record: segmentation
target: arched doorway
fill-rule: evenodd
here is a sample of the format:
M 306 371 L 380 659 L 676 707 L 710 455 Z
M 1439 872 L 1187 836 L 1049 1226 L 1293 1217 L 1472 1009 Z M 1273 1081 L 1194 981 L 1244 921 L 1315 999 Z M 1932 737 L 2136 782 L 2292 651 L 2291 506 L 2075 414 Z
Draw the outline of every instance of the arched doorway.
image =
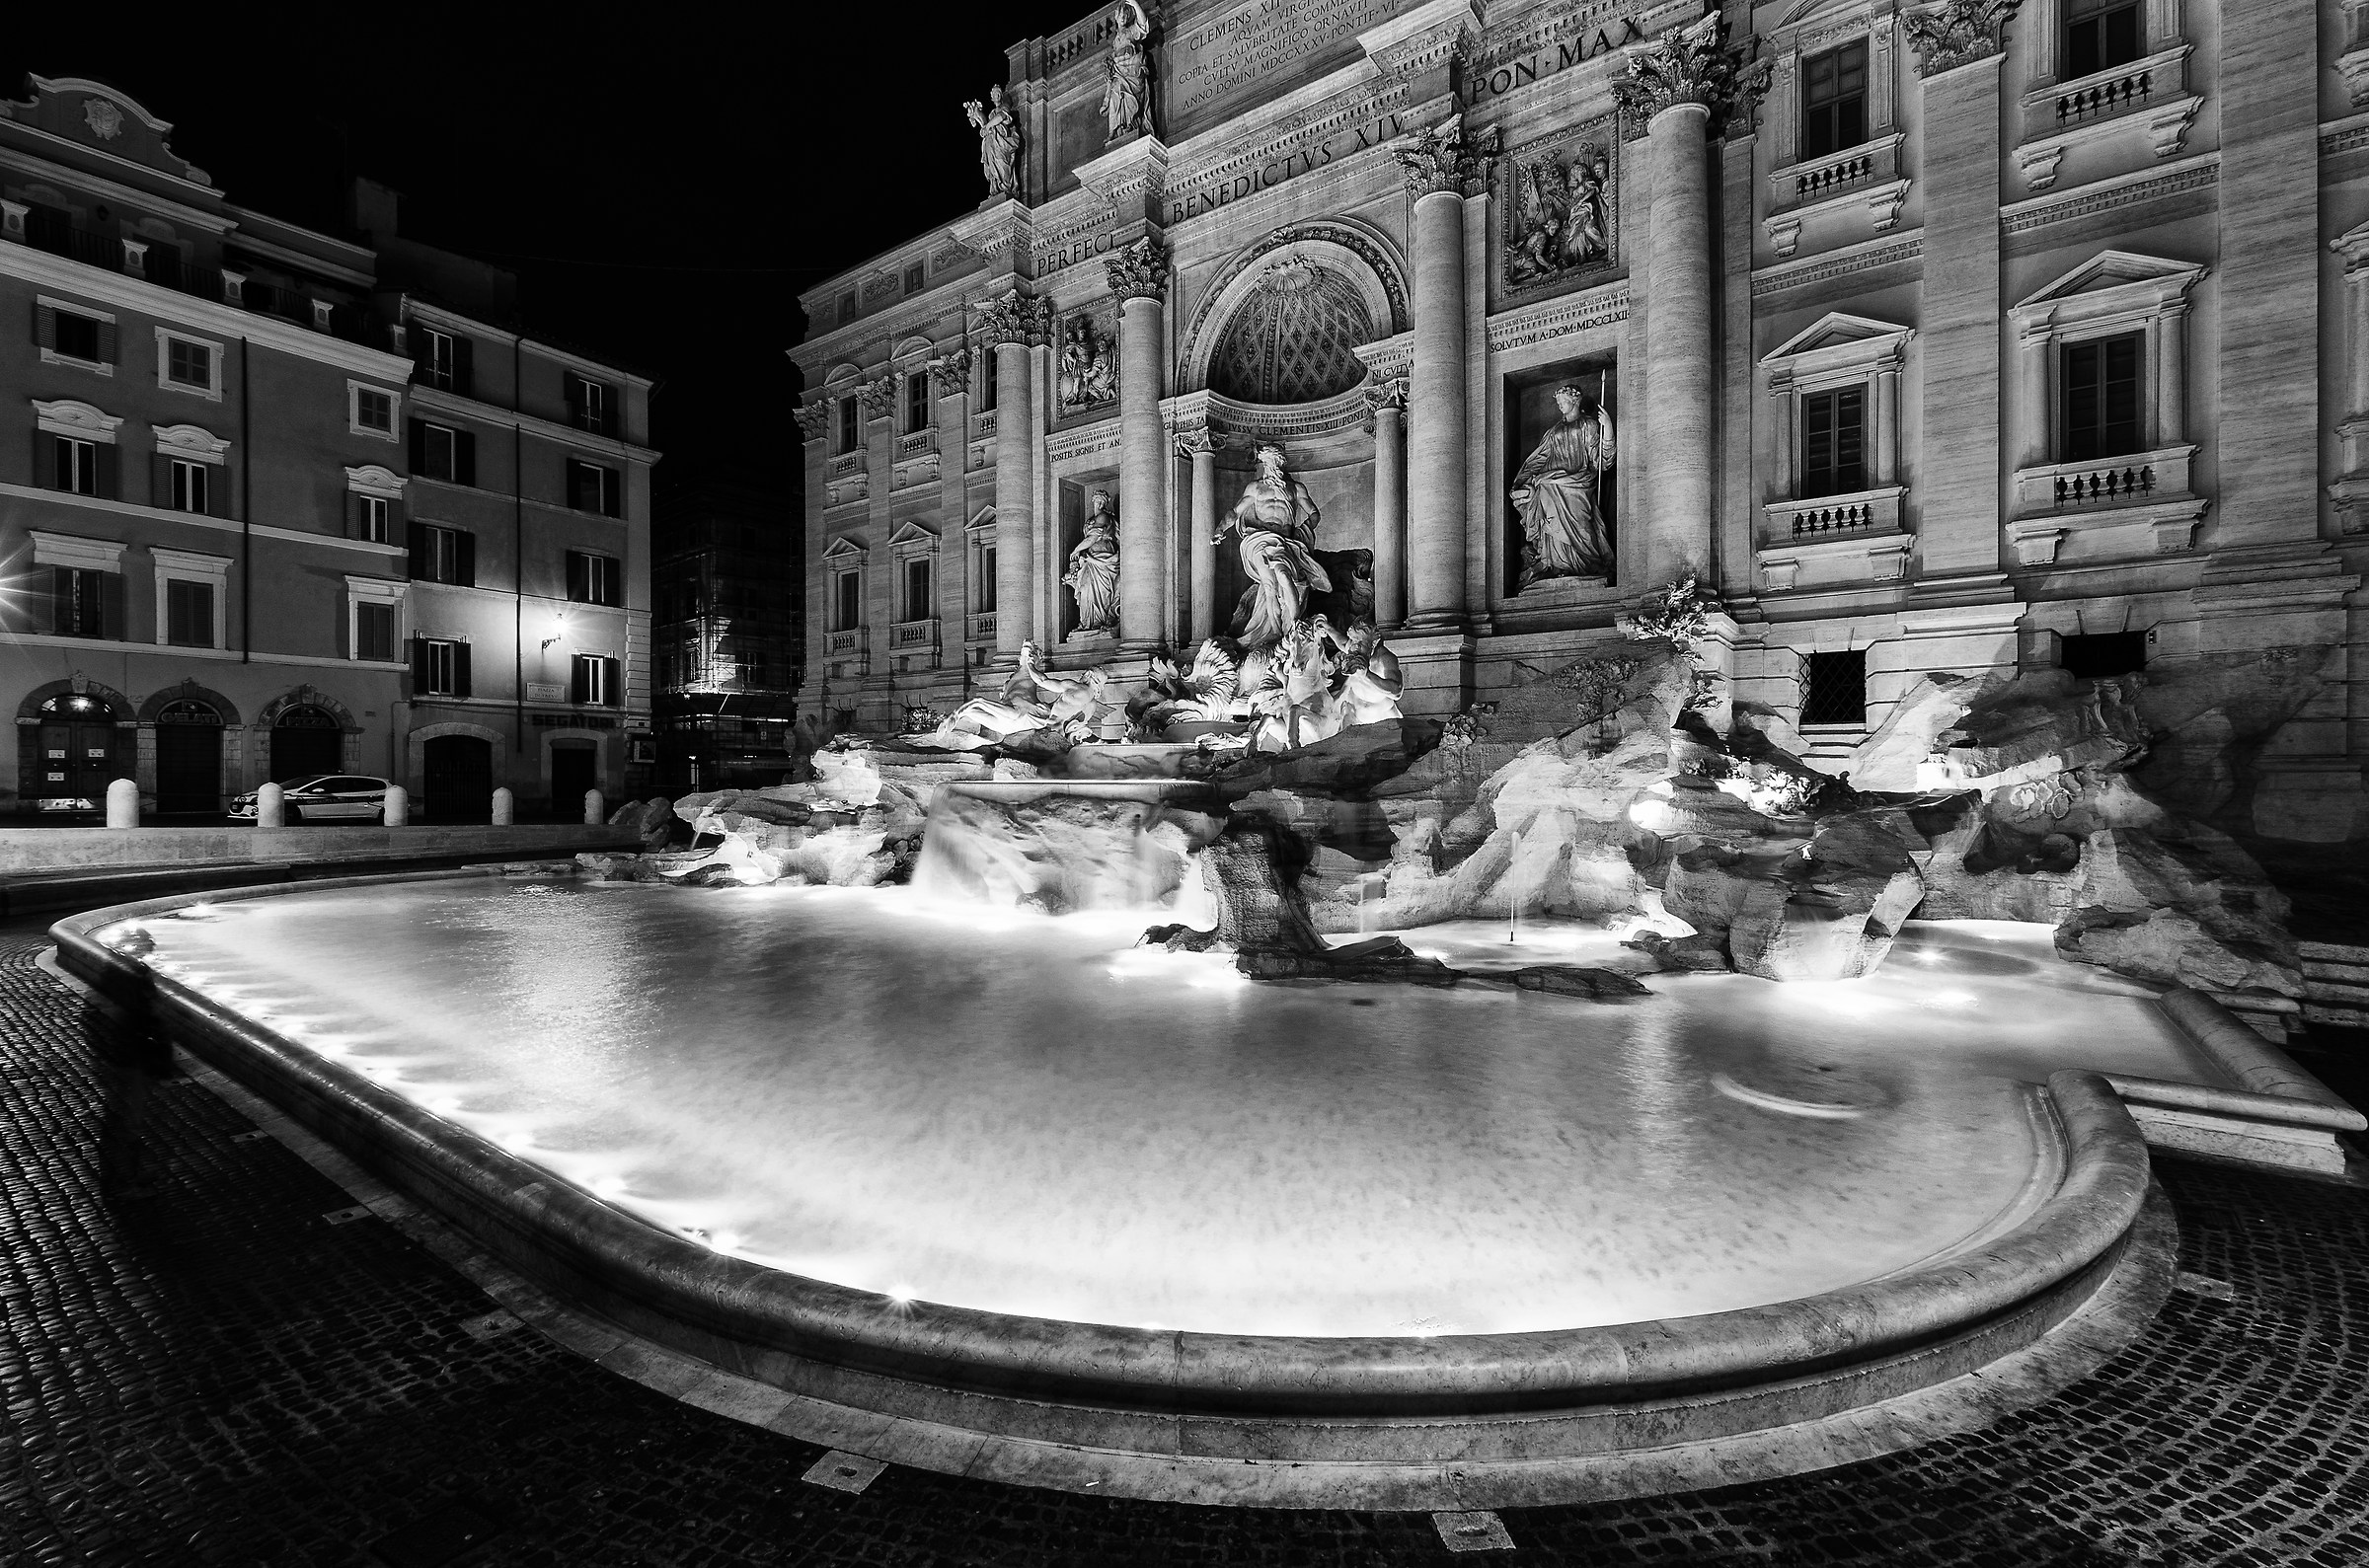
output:
M 179 699 L 158 711 L 155 718 L 156 767 L 156 809 L 159 815 L 216 813 L 222 809 L 223 715 L 210 704 L 193 699 Z
M 126 748 L 119 748 L 117 722 L 127 716 L 106 695 L 86 692 L 56 695 L 42 702 L 38 709 L 37 764 L 31 771 L 34 797 L 47 810 L 102 810 L 108 785 L 114 779 L 133 776 Z
M 440 823 L 490 821 L 493 784 L 492 744 L 477 736 L 448 734 L 427 739 L 423 747 L 423 812 L 426 819 Z
M 270 736 L 270 780 L 284 783 L 310 776 L 343 772 L 343 727 L 337 717 L 322 708 L 307 704 L 293 704 L 283 709 L 274 720 Z

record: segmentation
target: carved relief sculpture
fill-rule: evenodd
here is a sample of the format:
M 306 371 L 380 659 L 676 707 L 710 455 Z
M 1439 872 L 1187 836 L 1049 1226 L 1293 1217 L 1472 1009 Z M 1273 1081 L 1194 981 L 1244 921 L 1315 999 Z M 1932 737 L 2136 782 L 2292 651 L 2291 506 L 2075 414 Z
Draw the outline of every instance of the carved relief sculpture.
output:
M 1157 22 L 1139 0 L 1122 0 L 1111 17 L 1112 34 L 1108 63 L 1108 79 L 1104 102 L 1107 124 L 1107 143 L 1116 143 L 1153 130 L 1149 99 L 1149 59 L 1147 46 Z
M 1728 45 L 1724 16 L 1716 12 L 1681 30 L 1666 34 L 1628 52 L 1626 77 L 1614 77 L 1611 86 L 1627 119 L 1626 134 L 1641 137 L 1655 114 L 1681 104 L 1701 104 L 1709 108 L 1715 134 L 1730 116 L 1743 116 L 1748 124 L 1750 112 L 1767 93 L 1773 61 L 1749 58 L 1746 47 Z
M 1273 646 L 1298 623 L 1305 595 L 1331 591 L 1331 578 L 1310 553 L 1321 515 L 1304 484 L 1286 472 L 1284 450 L 1267 443 L 1257 450 L 1258 473 L 1214 538 L 1221 541 L 1229 531 L 1239 533 L 1241 563 L 1251 583 L 1245 608 L 1236 611 L 1237 638 L 1255 650 Z
M 1007 105 L 1002 85 L 991 86 L 989 102 L 967 101 L 963 107 L 970 123 L 977 130 L 980 140 L 979 156 L 991 196 L 1016 196 L 1019 192 L 1018 158 L 1021 146 L 1021 134 L 1017 120 Z
M 1108 491 L 1093 491 L 1081 541 L 1070 553 L 1067 571 L 1060 580 L 1072 590 L 1077 610 L 1076 631 L 1081 634 L 1115 633 L 1119 617 L 1119 552 L 1116 517 Z
M 1529 162 L 1513 161 L 1514 203 L 1506 255 L 1507 281 L 1516 285 L 1536 284 L 1609 259 L 1610 214 L 1609 207 L 1610 159 L 1603 146 L 1586 143 L 1574 151 L 1567 166 L 1552 151 Z
M 1058 367 L 1058 398 L 1063 412 L 1083 411 L 1114 402 L 1117 396 L 1116 373 L 1111 344 L 1097 334 L 1092 318 L 1082 315 L 1071 319 L 1065 330 Z
M 1561 415 L 1517 471 L 1510 496 L 1519 511 L 1524 540 L 1522 564 L 1516 592 L 1552 578 L 1607 578 L 1613 576 L 1613 546 L 1603 520 L 1600 502 L 1601 476 L 1615 459 L 1613 422 L 1597 401 L 1574 382 L 1558 387 L 1554 396 Z
M 1917 55 L 1919 77 L 1928 77 L 2002 51 L 2001 30 L 2020 8 L 2021 0 L 1942 0 L 1941 4 L 1925 11 L 1908 13 L 1904 19 L 1911 46 Z

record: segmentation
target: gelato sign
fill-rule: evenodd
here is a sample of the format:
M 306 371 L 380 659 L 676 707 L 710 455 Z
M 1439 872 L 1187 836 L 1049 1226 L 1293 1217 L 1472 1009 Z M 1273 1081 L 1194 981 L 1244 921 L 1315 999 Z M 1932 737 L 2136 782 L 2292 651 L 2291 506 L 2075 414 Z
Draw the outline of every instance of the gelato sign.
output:
M 1342 53 L 1342 44 L 1354 48 L 1356 37 L 1403 11 L 1408 0 L 1246 0 L 1173 25 L 1168 45 L 1169 74 L 1164 111 L 1178 124 L 1206 122 L 1215 112 L 1239 102 L 1278 73 L 1309 63 L 1316 56 Z

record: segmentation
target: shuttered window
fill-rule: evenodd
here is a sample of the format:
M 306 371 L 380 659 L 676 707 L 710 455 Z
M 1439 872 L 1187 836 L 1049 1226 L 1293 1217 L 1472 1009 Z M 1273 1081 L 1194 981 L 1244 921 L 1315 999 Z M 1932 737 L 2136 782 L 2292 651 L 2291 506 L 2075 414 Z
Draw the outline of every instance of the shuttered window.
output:
M 571 601 L 612 607 L 622 607 L 622 563 L 615 558 L 587 553 L 571 551 L 567 553 L 568 594 Z
M 169 463 L 169 505 L 172 510 L 204 515 L 208 510 L 209 474 L 206 465 L 173 458 Z
M 475 433 L 416 418 L 411 423 L 411 465 L 415 475 L 448 483 L 475 486 Z
M 1850 387 L 1805 395 L 1801 401 L 1803 452 L 1798 499 L 1856 492 L 1866 488 L 1864 407 L 1864 388 Z
M 612 469 L 571 458 L 567 464 L 568 503 L 573 509 L 612 517 L 620 515 L 620 486 L 618 474 Z
M 471 696 L 469 643 L 456 640 L 415 637 L 413 643 L 413 671 L 416 695 L 465 697 Z
M 572 657 L 571 703 L 592 706 L 621 706 L 623 699 L 620 661 L 614 658 L 588 654 L 576 654 Z
M 355 605 L 355 657 L 367 660 L 390 660 L 395 657 L 396 637 L 396 607 L 390 603 L 362 602 Z
M 166 600 L 167 642 L 173 645 L 210 647 L 214 645 L 214 586 L 209 582 L 169 578 L 165 584 Z
M 117 574 L 85 568 L 52 566 L 51 627 L 52 635 L 103 639 L 108 635 L 108 603 L 113 596 L 111 579 Z
M 113 365 L 116 358 L 116 332 L 114 320 L 46 304 L 36 306 L 36 344 L 62 357 L 96 365 Z
M 475 537 L 467 530 L 415 522 L 410 529 L 410 573 L 415 580 L 474 587 Z

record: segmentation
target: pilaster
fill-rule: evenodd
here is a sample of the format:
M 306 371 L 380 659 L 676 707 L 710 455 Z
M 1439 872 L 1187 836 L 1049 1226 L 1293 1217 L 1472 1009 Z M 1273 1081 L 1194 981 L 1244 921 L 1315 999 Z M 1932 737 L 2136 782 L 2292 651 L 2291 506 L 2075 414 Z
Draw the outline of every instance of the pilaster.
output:
M 1998 216 L 2001 147 L 1999 82 L 2002 59 L 1992 35 L 1989 48 L 1963 30 L 1949 47 L 1932 46 L 1920 58 L 1924 112 L 1922 170 L 1926 192 L 1923 290 L 1923 427 L 1927 433 L 1917 474 L 1918 589 L 1956 596 L 1971 585 L 1978 597 L 2007 590 L 1992 578 L 2000 569 L 2000 497 L 2003 481 L 2000 433 L 2001 256 Z M 1912 40 L 1918 39 L 1918 18 L 1910 19 Z

